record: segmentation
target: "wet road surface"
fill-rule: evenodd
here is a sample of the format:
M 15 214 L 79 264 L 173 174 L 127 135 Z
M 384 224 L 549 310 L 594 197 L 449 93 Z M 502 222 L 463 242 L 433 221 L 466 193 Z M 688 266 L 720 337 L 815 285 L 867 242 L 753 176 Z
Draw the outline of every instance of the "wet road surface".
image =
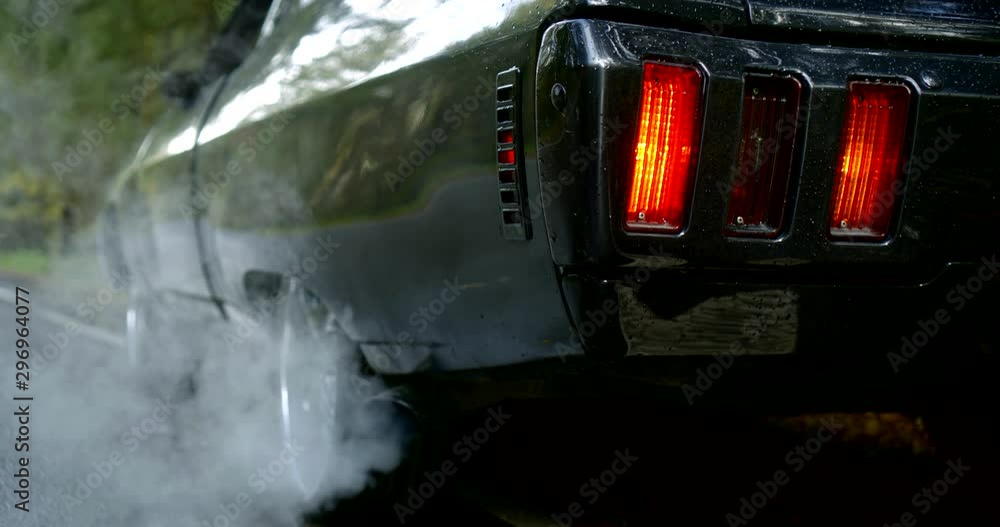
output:
M 603 527 L 649 525 L 873 525 L 997 525 L 997 468 L 996 436 L 989 424 L 973 424 L 973 417 L 938 421 L 932 426 L 926 416 L 890 414 L 831 414 L 775 417 L 740 414 L 697 414 L 635 401 L 513 401 L 465 413 L 435 431 L 436 445 L 422 472 L 390 510 L 367 511 L 348 520 L 338 514 L 314 516 L 309 525 L 351 525 L 361 516 L 363 524 L 441 525 L 445 524 Z M 78 334 L 59 352 L 121 360 L 123 351 L 97 334 Z M 41 479 L 32 496 L 35 510 L 60 509 L 61 486 Z M 67 321 L 34 316 L 32 334 L 59 340 Z M 76 521 L 57 514 L 45 521 L 42 514 L 15 525 L 74 525 Z M 1 334 L 13 334 L 13 316 L 0 317 Z M 5 451 L 3 473 L 14 469 Z M 6 444 L 12 431 L 4 422 Z

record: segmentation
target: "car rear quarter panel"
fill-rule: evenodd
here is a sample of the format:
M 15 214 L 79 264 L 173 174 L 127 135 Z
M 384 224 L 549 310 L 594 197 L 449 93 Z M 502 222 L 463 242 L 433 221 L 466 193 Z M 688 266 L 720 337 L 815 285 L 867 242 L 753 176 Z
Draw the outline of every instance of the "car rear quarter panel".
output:
M 197 192 L 209 197 L 203 223 L 212 277 L 229 305 L 246 307 L 245 276 L 253 271 L 302 276 L 306 286 L 321 297 L 351 337 L 393 361 L 385 370 L 403 374 L 421 368 L 450 370 L 482 367 L 555 356 L 571 334 L 546 238 L 507 242 L 500 231 L 496 161 L 496 73 L 512 67 L 521 68 L 524 93 L 532 94 L 540 24 L 556 5 L 551 2 L 488 2 L 448 1 L 422 12 L 365 10 L 351 2 L 318 3 L 279 26 L 247 62 L 230 77 L 200 137 Z M 538 194 L 533 126 L 523 125 L 529 198 Z M 524 98 L 522 123 L 533 123 L 531 96 Z

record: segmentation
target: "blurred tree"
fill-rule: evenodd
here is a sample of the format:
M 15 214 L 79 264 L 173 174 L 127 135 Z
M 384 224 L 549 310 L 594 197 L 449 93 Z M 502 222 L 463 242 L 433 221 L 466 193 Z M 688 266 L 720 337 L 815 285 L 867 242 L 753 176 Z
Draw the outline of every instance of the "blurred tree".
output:
M 95 215 L 107 183 L 129 158 L 145 130 L 167 104 L 157 93 L 168 70 L 197 67 L 210 40 L 224 21 L 218 17 L 228 11 L 210 1 L 166 2 L 159 0 L 6 0 L 0 8 L 0 134 L 6 139 L 0 143 L 0 187 L 7 178 L 44 180 L 43 185 L 61 188 L 60 198 L 75 201 L 67 204 L 76 223 L 85 223 Z M 4 208 L 13 204 L 4 196 Z M 1 221 L 11 221 L 7 211 Z
M 9 171 L 0 180 L 0 224 L 9 235 L 4 238 L 3 250 L 30 249 L 46 249 L 47 235 L 60 229 L 60 220 L 64 213 L 64 207 L 68 200 L 63 191 L 52 179 L 29 176 L 20 171 Z

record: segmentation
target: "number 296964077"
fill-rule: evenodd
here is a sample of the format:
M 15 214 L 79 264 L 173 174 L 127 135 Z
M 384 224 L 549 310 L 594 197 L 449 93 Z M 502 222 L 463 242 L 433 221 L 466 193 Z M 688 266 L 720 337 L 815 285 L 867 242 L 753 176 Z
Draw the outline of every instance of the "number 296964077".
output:
M 19 500 L 14 507 L 25 512 L 30 512 L 30 424 L 30 402 L 34 397 L 29 394 L 30 372 L 29 360 L 31 353 L 29 340 L 30 334 L 29 322 L 31 313 L 29 291 L 17 286 L 15 298 L 15 341 L 14 345 L 15 361 L 14 383 L 17 391 L 13 397 L 16 408 L 13 415 L 17 432 L 14 445 L 17 461 L 13 491 Z

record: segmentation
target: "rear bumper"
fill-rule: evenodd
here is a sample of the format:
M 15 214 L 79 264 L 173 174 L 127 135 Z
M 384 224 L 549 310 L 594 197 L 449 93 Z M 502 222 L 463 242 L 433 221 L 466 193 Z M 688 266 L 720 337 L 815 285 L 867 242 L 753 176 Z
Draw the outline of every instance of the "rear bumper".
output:
M 967 359 L 1000 343 L 1000 333 L 993 322 L 1000 306 L 1000 271 L 995 254 L 976 264 L 950 264 L 930 282 L 914 286 L 864 282 L 836 285 L 782 279 L 776 275 L 740 282 L 729 276 L 703 271 L 653 271 L 639 267 L 614 276 L 574 272 L 564 275 L 563 284 L 581 346 L 592 354 L 610 357 L 668 357 L 705 356 L 723 359 L 757 356 L 778 357 L 796 355 L 792 363 L 821 372 L 861 372 L 874 374 L 935 373 L 935 363 Z
M 966 405 L 994 398 L 1000 328 L 995 322 L 1000 308 L 1000 273 L 985 265 L 951 264 L 929 283 L 913 286 L 858 284 L 838 286 L 786 281 L 743 285 L 725 276 L 696 272 L 631 270 L 628 274 L 585 273 L 583 268 L 566 273 L 562 281 L 576 330 L 575 340 L 557 345 L 560 358 L 468 372 L 450 372 L 429 378 L 428 388 L 457 391 L 469 406 L 490 404 L 508 398 L 606 398 L 622 400 L 657 400 L 685 409 L 790 413 L 825 411 L 926 411 L 933 408 L 952 410 L 955 404 Z
M 992 263 L 1000 249 L 995 227 L 1000 216 L 1000 180 L 992 166 L 993 137 L 1000 136 L 1000 61 L 995 58 L 824 47 L 742 40 L 602 21 L 575 20 L 554 25 L 545 33 L 537 74 L 538 153 L 542 193 L 533 202 L 544 210 L 546 229 L 580 347 L 593 355 L 609 357 L 724 357 L 737 351 L 775 365 L 774 371 L 798 371 L 801 375 L 862 377 L 875 383 L 945 377 L 938 360 L 951 363 L 997 340 L 990 321 L 999 307 Z M 698 64 L 707 75 L 704 129 L 687 230 L 678 236 L 626 233 L 621 227 L 622 186 L 631 166 L 642 62 L 652 57 Z M 915 114 L 902 193 L 893 197 L 896 217 L 888 240 L 878 243 L 840 242 L 827 236 L 830 204 L 849 78 L 860 75 L 904 80 L 915 88 Z M 720 190 L 729 182 L 736 157 L 743 73 L 762 69 L 793 73 L 807 82 L 801 166 L 795 171 L 787 231 L 775 240 L 731 238 L 723 234 L 728 195 Z M 902 353 L 903 337 L 912 338 L 941 313 L 940 331 L 893 367 L 891 353 Z M 684 384 L 690 371 L 668 365 L 658 373 Z M 564 86 L 565 102 L 556 106 L 549 95 L 554 85 Z M 931 88 L 922 79 L 930 75 L 936 81 Z

